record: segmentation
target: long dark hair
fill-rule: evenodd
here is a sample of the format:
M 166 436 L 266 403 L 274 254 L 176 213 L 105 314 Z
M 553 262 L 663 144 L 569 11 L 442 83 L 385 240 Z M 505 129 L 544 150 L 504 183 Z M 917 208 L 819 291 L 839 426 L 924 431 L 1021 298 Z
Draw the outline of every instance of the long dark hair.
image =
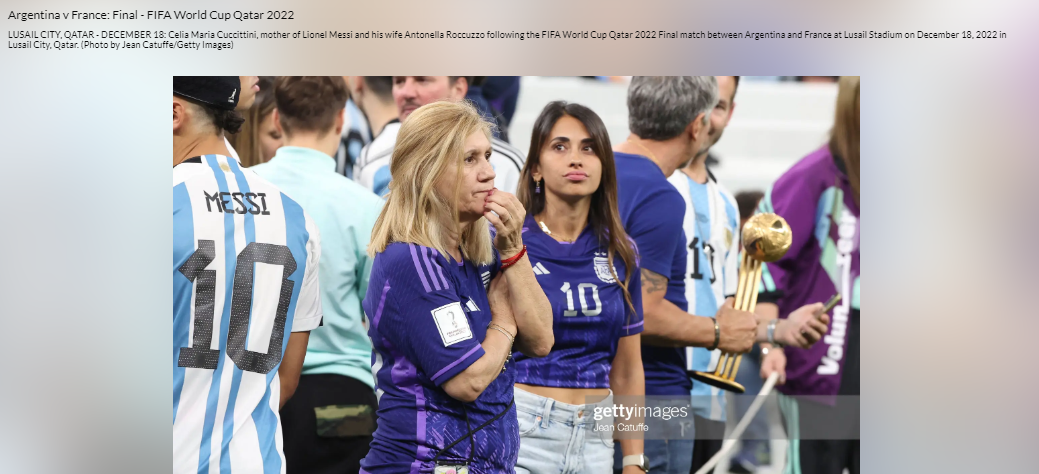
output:
M 517 197 L 531 216 L 544 211 L 547 193 L 534 193 L 536 184 L 532 176 L 532 169 L 539 164 L 542 149 L 550 140 L 551 130 L 562 116 L 570 116 L 580 121 L 591 135 L 593 151 L 602 163 L 602 174 L 599 188 L 593 193 L 588 220 L 601 245 L 605 243 L 611 273 L 623 290 L 624 297 L 630 309 L 635 312 L 628 286 L 637 263 L 635 250 L 622 225 L 618 209 L 616 168 L 612 148 L 605 125 L 596 113 L 583 105 L 557 100 L 546 105 L 534 124 L 530 147 L 517 190 Z M 626 274 L 623 280 L 616 275 L 613 263 L 615 256 L 619 256 L 626 266 Z

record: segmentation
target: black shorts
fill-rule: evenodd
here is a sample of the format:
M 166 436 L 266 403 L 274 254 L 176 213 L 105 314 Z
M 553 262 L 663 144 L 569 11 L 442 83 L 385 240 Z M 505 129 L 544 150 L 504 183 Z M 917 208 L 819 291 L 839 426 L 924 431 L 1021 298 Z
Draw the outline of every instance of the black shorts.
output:
M 368 453 L 376 423 L 377 398 L 371 387 L 353 378 L 331 374 L 301 375 L 296 392 L 280 411 L 287 473 L 296 474 L 357 473 L 360 469 L 360 460 Z
M 786 455 L 789 472 L 796 474 L 841 474 L 846 467 L 851 474 L 858 474 L 860 463 L 859 414 L 860 344 L 859 311 L 852 311 L 849 317 L 846 356 L 836 405 L 832 406 L 801 397 L 780 396 L 779 403 L 789 441 Z

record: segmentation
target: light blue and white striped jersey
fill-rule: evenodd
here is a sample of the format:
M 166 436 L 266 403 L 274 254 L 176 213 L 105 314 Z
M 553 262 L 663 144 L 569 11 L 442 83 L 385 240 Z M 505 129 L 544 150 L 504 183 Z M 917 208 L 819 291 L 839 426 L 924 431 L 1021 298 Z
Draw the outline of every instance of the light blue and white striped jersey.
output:
M 682 196 L 686 206 L 683 228 L 687 241 L 688 253 L 685 291 L 690 313 L 700 316 L 714 316 L 727 297 L 735 294 L 737 289 L 740 245 L 738 232 L 739 216 L 734 197 L 710 175 L 706 184 L 699 184 L 679 169 L 669 179 Z M 691 393 L 693 410 L 696 415 L 712 420 L 725 421 L 725 395 L 723 390 L 694 381 Z M 687 347 L 686 352 L 686 369 L 692 371 L 715 371 L 721 350 L 709 351 L 705 348 Z
M 285 473 L 279 413 L 280 389 L 278 370 L 291 332 L 308 331 L 318 326 L 322 317 L 318 278 L 320 247 L 317 228 L 299 205 L 230 157 L 210 154 L 185 161 L 173 168 L 173 473 Z
M 397 120 L 386 125 L 381 133 L 370 143 L 362 149 L 353 173 L 353 179 L 381 197 L 386 197 L 389 191 L 388 187 L 391 180 L 390 167 L 391 159 L 401 124 Z M 526 158 L 523 152 L 503 141 L 492 137 L 491 142 L 492 153 L 489 161 L 495 171 L 495 188 L 515 194 Z

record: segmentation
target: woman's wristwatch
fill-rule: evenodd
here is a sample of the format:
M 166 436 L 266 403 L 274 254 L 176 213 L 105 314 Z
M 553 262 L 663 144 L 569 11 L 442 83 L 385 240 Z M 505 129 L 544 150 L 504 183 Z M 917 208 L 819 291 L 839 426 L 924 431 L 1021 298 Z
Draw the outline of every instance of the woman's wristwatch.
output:
M 643 472 L 649 472 L 649 464 L 648 460 L 644 454 L 636 454 L 632 455 L 627 455 L 622 458 L 622 468 L 627 466 L 632 465 L 639 467 Z

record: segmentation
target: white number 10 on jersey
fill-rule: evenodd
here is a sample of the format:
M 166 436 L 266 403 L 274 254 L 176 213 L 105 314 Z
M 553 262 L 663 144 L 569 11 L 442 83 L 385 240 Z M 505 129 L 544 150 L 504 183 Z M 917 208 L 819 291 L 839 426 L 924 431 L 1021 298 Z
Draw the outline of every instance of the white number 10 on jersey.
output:
M 578 294 L 581 306 L 581 311 L 582 315 L 588 317 L 597 316 L 601 313 L 602 305 L 598 293 L 597 285 L 590 283 L 582 283 L 578 285 Z M 561 289 L 566 294 L 567 300 L 567 309 L 563 313 L 563 317 L 573 317 L 579 315 L 575 309 L 570 282 L 565 282 Z M 586 288 L 591 288 L 592 297 L 594 301 L 594 308 L 589 308 L 586 300 L 585 291 Z

